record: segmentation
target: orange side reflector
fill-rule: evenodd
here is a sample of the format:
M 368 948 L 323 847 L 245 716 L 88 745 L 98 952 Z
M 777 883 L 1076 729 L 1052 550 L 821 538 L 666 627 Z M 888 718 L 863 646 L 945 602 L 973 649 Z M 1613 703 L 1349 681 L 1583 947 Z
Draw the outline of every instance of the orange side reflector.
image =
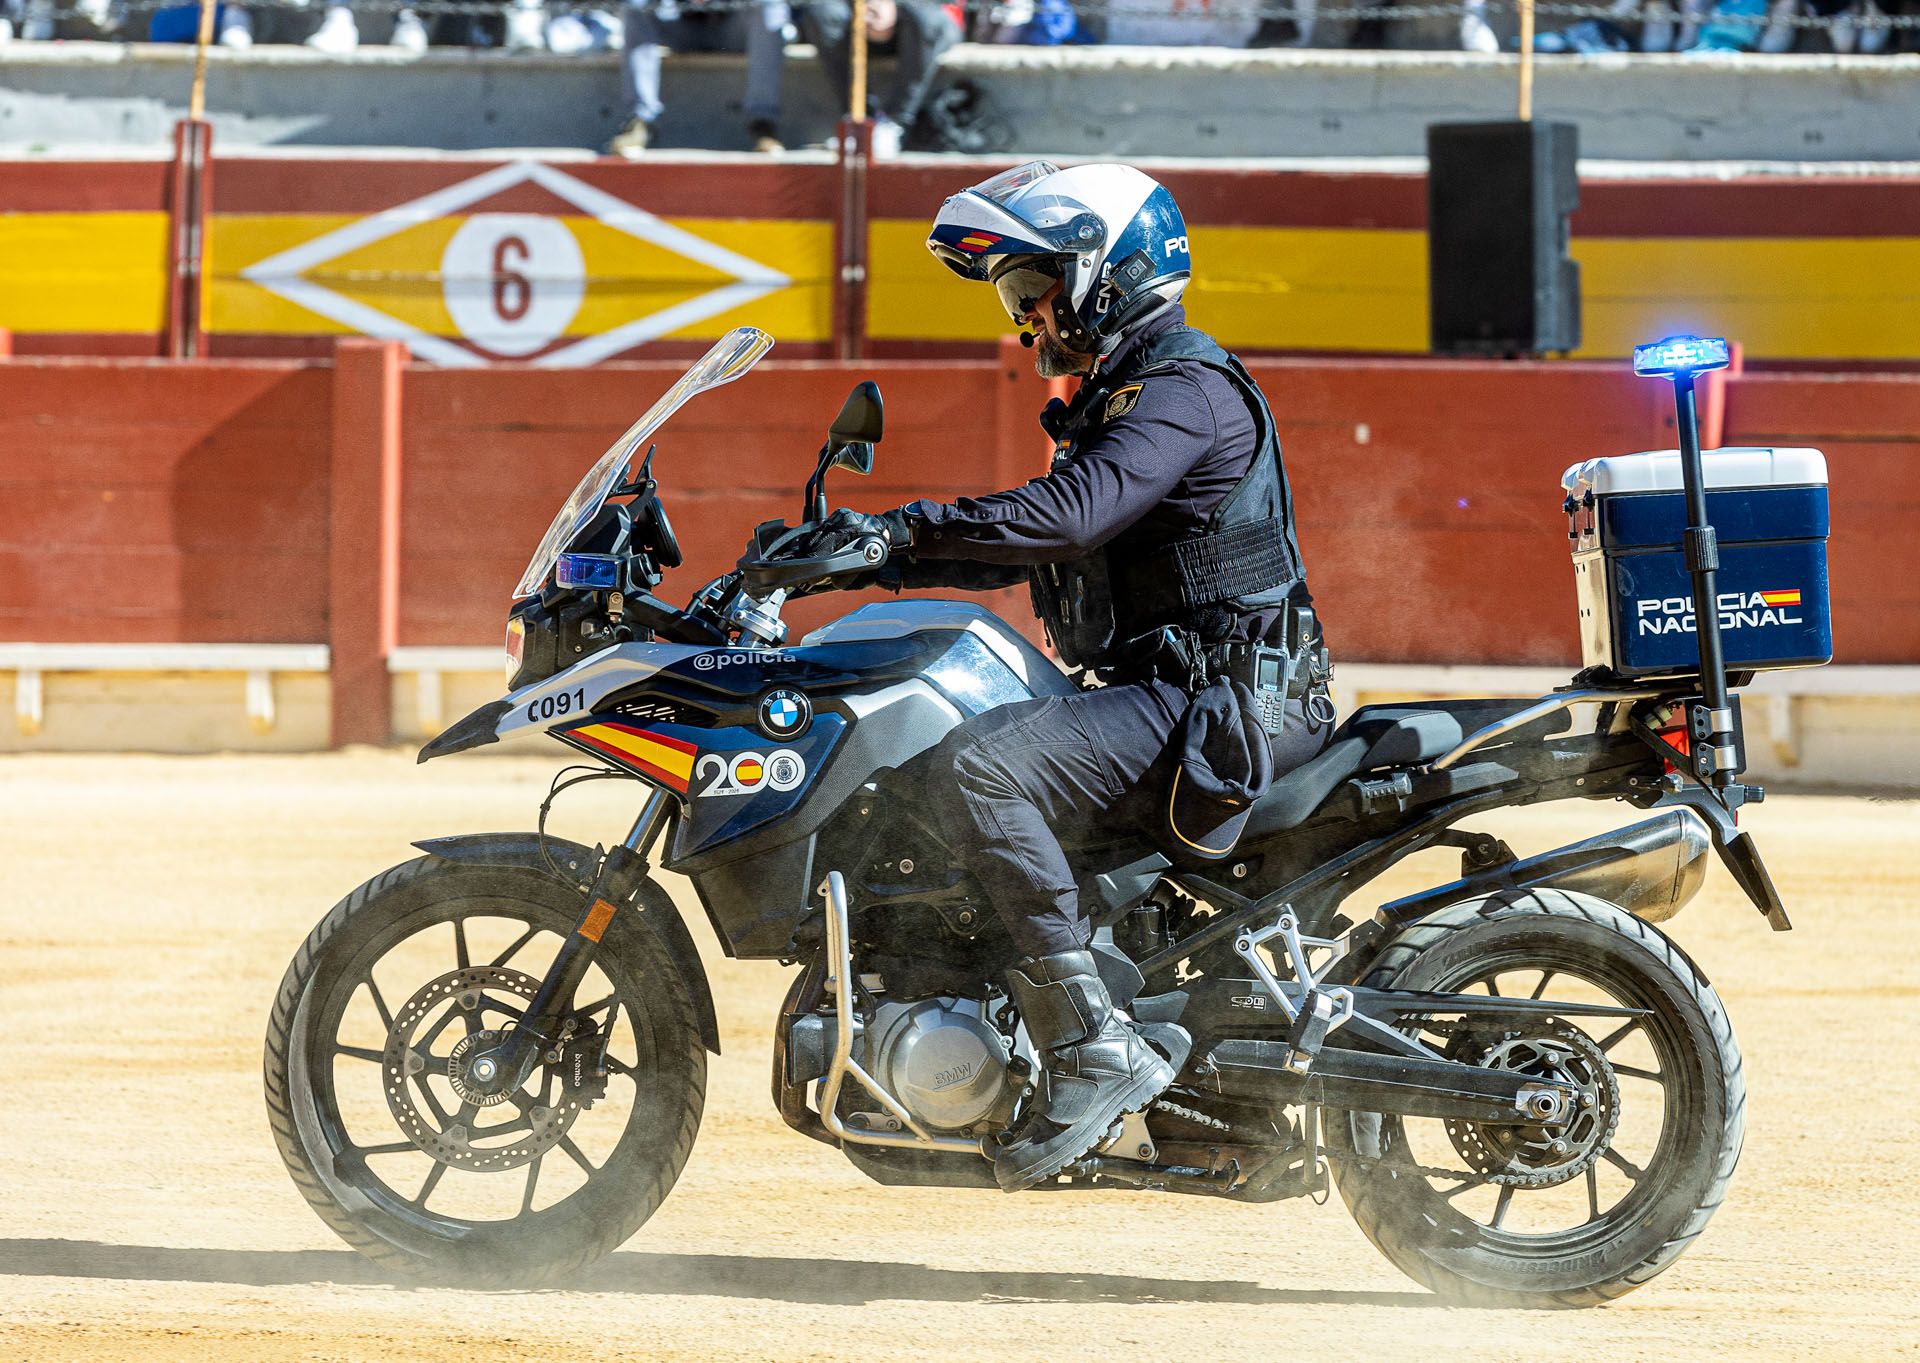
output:
M 579 927 L 579 934 L 590 941 L 598 943 L 616 911 L 614 904 L 601 898 L 595 901 Z

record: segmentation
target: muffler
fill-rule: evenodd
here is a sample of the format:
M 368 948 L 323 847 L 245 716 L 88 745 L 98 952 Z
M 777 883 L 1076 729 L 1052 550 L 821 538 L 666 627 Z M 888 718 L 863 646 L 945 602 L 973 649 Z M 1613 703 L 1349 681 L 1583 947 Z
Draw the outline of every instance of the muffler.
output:
M 1483 870 L 1456 881 L 1383 906 L 1379 914 L 1391 926 L 1407 923 L 1461 900 L 1504 891 L 1550 888 L 1590 894 L 1620 905 L 1646 921 L 1659 923 L 1674 917 L 1698 891 L 1705 879 L 1712 840 L 1709 828 L 1691 808 L 1672 808 L 1642 822 L 1531 857 Z

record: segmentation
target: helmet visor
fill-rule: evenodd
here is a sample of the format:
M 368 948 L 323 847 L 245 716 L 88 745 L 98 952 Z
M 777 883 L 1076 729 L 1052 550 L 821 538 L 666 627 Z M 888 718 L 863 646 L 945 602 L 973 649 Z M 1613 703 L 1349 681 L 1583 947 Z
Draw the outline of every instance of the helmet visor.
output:
M 1024 323 L 1037 309 L 1040 300 L 1063 279 L 1057 261 L 1042 258 L 1038 260 L 1024 260 L 996 273 L 993 282 L 1003 306 L 1016 324 Z
M 1000 205 L 1004 205 L 1021 190 L 1038 180 L 1058 172 L 1059 166 L 1045 160 L 1034 160 L 990 178 L 973 187 L 971 192 Z

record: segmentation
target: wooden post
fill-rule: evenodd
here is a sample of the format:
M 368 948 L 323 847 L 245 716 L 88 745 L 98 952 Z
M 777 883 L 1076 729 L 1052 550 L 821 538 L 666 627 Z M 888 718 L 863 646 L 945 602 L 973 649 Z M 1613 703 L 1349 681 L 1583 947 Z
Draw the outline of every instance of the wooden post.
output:
M 406 351 L 400 343 L 353 337 L 336 342 L 333 374 L 329 538 L 329 633 L 331 681 L 331 744 L 336 747 L 351 743 L 384 744 L 391 740 L 391 685 L 387 662 L 398 633 L 402 387 Z
M 199 20 L 196 41 L 196 52 L 189 103 L 188 119 L 196 123 L 203 119 L 205 107 L 205 86 L 208 49 L 212 39 L 217 0 L 199 0 Z
M 851 25 L 851 63 L 849 117 L 859 121 L 867 120 L 868 50 L 866 0 L 849 0 L 852 6 Z
M 168 180 L 169 268 L 166 321 L 161 354 L 173 358 L 190 358 L 204 355 L 204 265 L 206 246 L 205 228 L 210 201 L 212 127 L 203 119 L 185 119 L 176 124 L 173 159 Z
M 1518 117 L 1521 122 L 1531 121 L 1533 114 L 1535 0 L 1519 0 L 1520 46 Z
M 872 121 L 864 118 L 841 119 L 837 138 L 841 196 L 835 227 L 839 273 L 834 295 L 834 354 L 842 361 L 862 358 L 866 347 L 867 266 L 869 229 L 867 177 L 871 154 Z

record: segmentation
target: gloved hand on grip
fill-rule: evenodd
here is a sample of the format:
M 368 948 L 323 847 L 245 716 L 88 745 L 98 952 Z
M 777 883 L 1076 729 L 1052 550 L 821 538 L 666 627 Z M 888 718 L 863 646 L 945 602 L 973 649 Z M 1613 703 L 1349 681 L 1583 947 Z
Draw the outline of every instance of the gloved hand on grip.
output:
M 891 554 L 906 553 L 910 548 L 912 537 L 911 526 L 903 509 L 896 509 L 875 516 L 842 507 L 836 510 L 820 525 L 820 542 L 849 543 L 863 535 L 881 538 L 888 546 Z

